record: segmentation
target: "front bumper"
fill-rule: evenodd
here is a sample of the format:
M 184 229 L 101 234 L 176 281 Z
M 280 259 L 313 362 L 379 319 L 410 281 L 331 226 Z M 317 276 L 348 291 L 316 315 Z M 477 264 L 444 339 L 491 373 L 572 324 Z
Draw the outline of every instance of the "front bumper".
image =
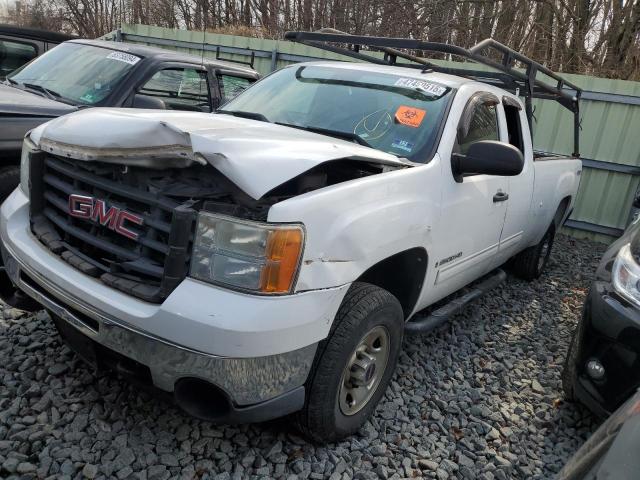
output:
M 640 311 L 615 293 L 610 283 L 603 281 L 597 281 L 593 283 L 585 304 L 584 312 L 578 329 L 579 335 L 576 345 L 578 349 L 576 375 L 574 382 L 574 391 L 577 398 L 597 415 L 605 416 L 614 411 L 640 387 Z M 604 366 L 605 376 L 600 380 L 594 380 L 587 375 L 586 364 L 592 359 L 600 362 Z
M 30 232 L 28 217 L 28 199 L 17 188 L 0 209 L 0 232 L 7 271 L 16 286 L 50 310 L 62 321 L 92 341 L 105 348 L 148 368 L 153 385 L 168 392 L 174 392 L 176 383 L 185 378 L 197 378 L 209 382 L 222 390 L 235 406 L 255 405 L 295 391 L 306 381 L 319 341 L 326 337 L 332 320 L 348 286 L 275 298 L 251 296 L 225 290 L 199 282 L 187 279 L 160 305 L 146 303 L 105 286 L 99 281 L 84 275 L 47 250 Z M 293 402 L 299 408 L 304 397 L 297 393 Z

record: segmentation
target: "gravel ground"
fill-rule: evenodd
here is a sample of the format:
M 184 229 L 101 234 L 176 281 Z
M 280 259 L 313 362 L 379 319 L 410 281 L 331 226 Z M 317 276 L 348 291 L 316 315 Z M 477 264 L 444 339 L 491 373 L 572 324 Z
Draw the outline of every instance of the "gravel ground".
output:
M 500 479 L 515 478 L 551 478 L 597 426 L 583 408 L 561 401 L 560 371 L 571 333 L 577 321 L 591 276 L 604 249 L 603 245 L 558 236 L 549 270 L 539 281 L 528 283 L 512 278 L 437 331 L 425 336 L 407 338 L 397 373 L 374 418 L 357 435 L 341 443 L 322 446 L 307 443 L 297 435 L 286 419 L 253 426 L 215 426 L 189 417 L 170 404 L 108 374 L 93 374 L 60 340 L 45 312 L 27 316 L 6 307 L 0 324 L 0 478 L 132 478 L 136 479 L 199 478 L 311 478 L 315 479 L 438 478 Z

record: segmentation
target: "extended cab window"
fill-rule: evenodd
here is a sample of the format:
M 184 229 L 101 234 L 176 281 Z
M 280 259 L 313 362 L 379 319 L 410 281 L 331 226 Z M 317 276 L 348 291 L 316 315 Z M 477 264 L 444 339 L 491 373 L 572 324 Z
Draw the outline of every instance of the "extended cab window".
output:
M 190 68 L 171 68 L 156 72 L 139 90 L 139 94 L 157 98 L 163 101 L 167 109 L 211 112 L 208 82 L 206 72 Z
M 465 110 L 458 131 L 455 149 L 456 153 L 466 154 L 469 148 L 473 143 L 484 140 L 499 140 L 498 120 L 497 111 L 497 102 L 491 97 L 479 96 L 472 99 Z
M 28 62 L 37 56 L 36 46 L 30 44 L 5 40 L 0 40 L 0 80 L 10 73 Z
M 246 89 L 252 82 L 250 79 L 226 74 L 219 75 L 220 83 L 220 88 L 222 96 L 222 101 L 225 102 L 233 98 Z

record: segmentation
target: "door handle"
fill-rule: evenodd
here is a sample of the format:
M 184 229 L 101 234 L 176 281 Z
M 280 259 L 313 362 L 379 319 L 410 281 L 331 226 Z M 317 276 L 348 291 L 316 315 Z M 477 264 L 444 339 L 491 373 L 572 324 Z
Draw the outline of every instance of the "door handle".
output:
M 493 201 L 494 203 L 501 202 L 508 200 L 509 196 L 507 193 L 500 191 L 498 191 L 493 197 Z

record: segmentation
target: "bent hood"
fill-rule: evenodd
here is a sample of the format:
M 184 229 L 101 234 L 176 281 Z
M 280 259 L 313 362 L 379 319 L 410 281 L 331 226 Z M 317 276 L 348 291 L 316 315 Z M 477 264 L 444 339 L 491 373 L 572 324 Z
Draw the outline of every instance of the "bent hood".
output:
M 0 84 L 0 113 L 18 116 L 25 116 L 56 117 L 78 110 L 75 106 L 70 105 L 43 97 L 28 91 L 23 90 L 4 84 Z
M 321 163 L 345 158 L 389 165 L 406 166 L 410 164 L 393 155 L 349 142 L 293 128 L 221 114 L 104 108 L 85 110 L 50 121 L 32 132 L 32 140 L 44 150 L 69 157 L 90 161 L 94 160 L 144 166 L 150 168 L 184 167 L 192 163 L 211 164 L 255 200 L 274 188 Z

